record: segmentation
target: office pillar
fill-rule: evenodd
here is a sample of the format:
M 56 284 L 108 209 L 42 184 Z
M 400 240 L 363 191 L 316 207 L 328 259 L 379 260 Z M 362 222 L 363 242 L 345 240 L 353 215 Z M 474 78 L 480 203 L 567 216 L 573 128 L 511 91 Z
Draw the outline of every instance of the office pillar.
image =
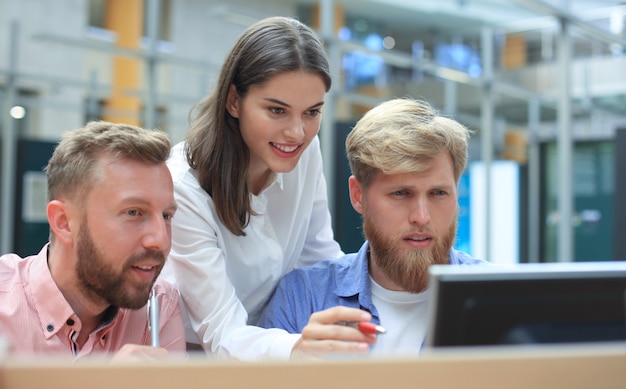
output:
M 626 197 L 626 178 L 623 173 L 626 166 L 626 128 L 616 130 L 615 143 L 615 167 L 614 171 L 615 177 L 614 208 L 613 249 L 613 257 L 617 260 L 626 260 L 626 246 L 622 240 L 626 233 L 626 214 L 624 204 Z
M 527 160 L 528 172 L 528 185 L 527 190 L 528 208 L 527 219 L 528 217 L 527 230 L 527 255 L 524 259 L 530 262 L 542 262 L 540 251 L 540 246 L 541 238 L 540 233 L 541 213 L 540 194 L 541 170 L 540 149 L 538 141 L 538 133 L 541 122 L 540 113 L 541 107 L 540 102 L 536 97 L 528 102 L 528 156 Z
M 483 75 L 484 81 L 482 86 L 481 107 L 481 127 L 480 132 L 482 161 L 483 161 L 485 168 L 484 208 L 485 212 L 484 218 L 485 222 L 485 255 L 483 259 L 489 260 L 493 260 L 491 250 L 491 203 L 491 167 L 493 159 L 493 139 L 495 103 L 493 84 L 494 68 L 493 63 L 494 53 L 494 33 L 492 27 L 483 27 L 481 33 L 481 49 L 483 68 Z
M 557 255 L 557 261 L 562 262 L 573 261 L 575 257 L 573 239 L 574 234 L 572 221 L 573 213 L 573 195 L 572 170 L 573 154 L 571 94 L 571 77 L 572 43 L 569 23 L 565 20 L 561 20 L 558 44 L 558 59 L 556 71 L 556 75 L 558 86 L 558 107 L 557 111 L 558 133 L 558 159 L 559 179 L 558 186 L 559 190 L 558 199 L 559 221 Z
M 333 215 L 337 203 L 336 194 L 336 166 L 335 151 L 337 147 L 336 134 L 336 106 L 338 102 L 336 90 L 342 88 L 338 85 L 339 79 L 333 78 L 334 85 L 327 94 L 321 120 L 320 137 L 321 152 L 324 163 L 324 173 L 328 188 L 328 205 Z M 343 9 L 332 0 L 320 0 L 319 4 L 313 5 L 311 27 L 316 29 L 324 42 L 328 55 L 331 74 L 339 74 L 341 66 L 341 55 L 337 40 L 337 32 L 343 24 Z
M 141 125 L 141 99 L 137 94 L 141 87 L 141 68 L 142 64 L 140 59 L 115 54 L 113 58 L 112 73 L 112 95 L 104 104 L 103 120 L 115 122 L 122 122 L 134 125 Z M 105 27 L 117 34 L 117 46 L 126 49 L 139 50 L 143 31 L 144 0 L 108 0 L 106 8 Z
M 17 94 L 16 78 L 18 62 L 19 33 L 20 29 L 18 19 L 12 19 L 10 25 L 10 38 L 8 52 L 8 74 L 6 82 L 6 90 L 4 98 L 0 107 L 2 107 L 2 115 L 1 154 L 2 158 L 0 165 L 2 167 L 0 188 L 3 190 L 0 194 L 0 255 L 14 250 L 14 231 L 15 215 L 14 211 L 15 201 L 15 176 L 17 133 L 16 120 L 9 113 L 16 100 Z

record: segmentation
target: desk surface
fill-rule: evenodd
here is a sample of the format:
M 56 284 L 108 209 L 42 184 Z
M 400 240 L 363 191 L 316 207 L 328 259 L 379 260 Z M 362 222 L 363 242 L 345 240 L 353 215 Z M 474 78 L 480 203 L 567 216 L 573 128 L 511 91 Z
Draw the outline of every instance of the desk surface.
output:
M 339 359 L 330 361 L 261 362 L 253 363 L 231 362 L 195 357 L 178 361 L 124 364 L 120 362 L 90 360 L 77 363 L 49 359 L 33 360 L 6 358 L 0 365 L 0 389 L 15 389 L 43 387 L 47 389 L 100 388 L 174 388 L 181 389 L 238 387 L 271 388 L 360 388 L 414 388 L 418 387 L 461 388 L 626 388 L 626 343 L 550 346 L 526 346 L 433 350 L 415 358 L 384 358 Z

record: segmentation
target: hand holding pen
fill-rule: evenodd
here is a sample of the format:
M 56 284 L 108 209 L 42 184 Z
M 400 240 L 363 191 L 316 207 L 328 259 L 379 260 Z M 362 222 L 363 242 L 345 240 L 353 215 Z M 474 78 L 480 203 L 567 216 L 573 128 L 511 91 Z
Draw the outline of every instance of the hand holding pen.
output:
M 384 329 L 380 326 L 370 322 L 372 318 L 370 313 L 359 309 L 342 306 L 337 306 L 322 311 L 316 312 L 311 315 L 307 324 L 302 330 L 301 337 L 292 349 L 292 357 L 324 357 L 332 355 L 356 355 L 368 353 L 372 344 L 374 344 L 378 335 L 384 333 Z
M 340 325 L 353 327 L 366 334 L 374 334 L 378 335 L 386 333 L 386 329 L 381 326 L 371 322 L 365 321 L 339 321 L 335 323 Z

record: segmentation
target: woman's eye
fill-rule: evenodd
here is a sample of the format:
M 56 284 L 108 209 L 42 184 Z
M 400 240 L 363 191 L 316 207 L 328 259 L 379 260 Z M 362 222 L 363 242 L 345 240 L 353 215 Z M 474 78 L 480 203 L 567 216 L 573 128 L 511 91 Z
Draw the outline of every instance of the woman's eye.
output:
M 281 114 L 285 111 L 284 110 L 283 108 L 273 107 L 274 108 L 270 108 L 270 111 L 274 114 Z
M 321 111 L 317 109 L 312 110 L 308 111 L 308 113 L 309 115 L 314 117 L 319 115 L 320 113 L 321 115 Z

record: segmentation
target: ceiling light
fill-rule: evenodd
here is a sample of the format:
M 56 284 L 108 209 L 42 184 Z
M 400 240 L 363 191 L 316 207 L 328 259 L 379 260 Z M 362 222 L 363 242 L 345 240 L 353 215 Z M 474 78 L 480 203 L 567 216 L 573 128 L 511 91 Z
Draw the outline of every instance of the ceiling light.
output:
M 383 47 L 386 49 L 393 49 L 395 45 L 395 40 L 394 38 L 390 36 L 386 36 L 383 40 Z
M 15 119 L 20 119 L 24 118 L 25 114 L 25 110 L 24 107 L 20 106 L 13 106 L 10 110 L 10 116 Z

